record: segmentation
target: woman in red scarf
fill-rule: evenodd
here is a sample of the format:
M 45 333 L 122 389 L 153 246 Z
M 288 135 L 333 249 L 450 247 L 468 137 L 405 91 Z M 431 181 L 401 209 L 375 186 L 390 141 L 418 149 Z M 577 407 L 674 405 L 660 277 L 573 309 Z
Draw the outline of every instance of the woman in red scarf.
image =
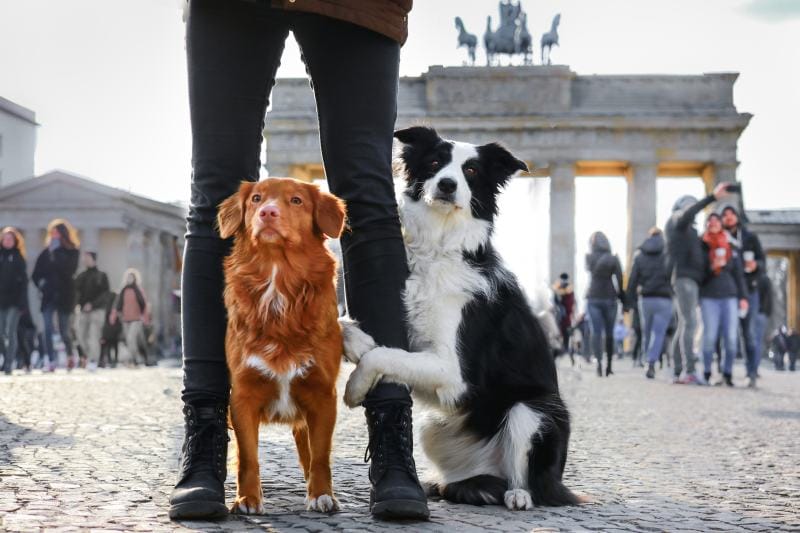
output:
M 706 383 L 711 375 L 712 359 L 719 338 L 722 337 L 725 353 L 723 361 L 723 380 L 719 382 L 733 387 L 732 374 L 733 361 L 737 350 L 737 313 L 739 309 L 747 310 L 746 289 L 742 264 L 738 249 L 734 248 L 722 226 L 720 217 L 712 212 L 707 219 L 705 232 L 702 236 L 703 247 L 706 253 L 706 277 L 700 288 L 700 303 L 703 322 L 703 352 Z

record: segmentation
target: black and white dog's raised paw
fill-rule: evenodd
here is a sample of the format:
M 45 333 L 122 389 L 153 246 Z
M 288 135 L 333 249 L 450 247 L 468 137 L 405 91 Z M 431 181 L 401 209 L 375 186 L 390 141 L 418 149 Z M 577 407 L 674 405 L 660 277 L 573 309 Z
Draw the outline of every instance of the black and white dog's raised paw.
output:
M 376 344 L 373 338 L 362 330 L 356 321 L 347 316 L 343 316 L 338 319 L 343 338 L 344 350 L 344 355 L 347 360 L 355 364 L 359 363 L 363 355 L 375 348 Z

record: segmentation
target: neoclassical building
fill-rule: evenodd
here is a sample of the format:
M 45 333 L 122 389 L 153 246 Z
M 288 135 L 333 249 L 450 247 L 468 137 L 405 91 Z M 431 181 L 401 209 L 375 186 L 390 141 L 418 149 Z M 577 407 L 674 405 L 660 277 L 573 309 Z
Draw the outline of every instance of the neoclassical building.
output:
M 108 273 L 112 290 L 118 291 L 124 271 L 130 267 L 138 268 L 142 275 L 145 292 L 150 302 L 157 330 L 167 345 L 179 334 L 179 311 L 178 302 L 183 235 L 185 231 L 185 210 L 180 206 L 156 201 L 98 183 L 90 179 L 57 170 L 43 175 L 14 183 L 0 189 L 0 227 L 13 226 L 21 230 L 26 240 L 30 275 L 36 259 L 43 248 L 47 223 L 54 218 L 64 218 L 74 225 L 79 234 L 82 250 L 97 251 L 99 268 Z M 31 306 L 38 310 L 38 292 L 30 285 Z
M 575 279 L 575 178 L 581 176 L 622 176 L 627 180 L 628 259 L 656 221 L 656 184 L 659 177 L 701 178 L 709 192 L 719 181 L 736 181 L 738 139 L 752 117 L 736 109 L 732 98 L 737 73 L 710 73 L 698 75 L 579 75 L 564 66 L 463 67 L 432 66 L 422 76 L 401 78 L 399 88 L 397 128 L 419 123 L 433 125 L 444 137 L 477 143 L 500 141 L 534 170 L 523 177 L 550 177 L 549 273 L 568 272 Z M 272 106 L 266 118 L 267 168 L 271 175 L 286 175 L 304 179 L 324 178 L 314 97 L 306 78 L 278 79 L 272 94 Z M 772 248 L 767 237 L 767 247 L 773 255 L 789 260 L 787 278 L 791 295 L 797 298 L 799 243 Z M 798 325 L 798 309 L 789 304 L 790 323 Z M 768 233 L 776 229 L 775 225 L 765 224 L 758 228 Z

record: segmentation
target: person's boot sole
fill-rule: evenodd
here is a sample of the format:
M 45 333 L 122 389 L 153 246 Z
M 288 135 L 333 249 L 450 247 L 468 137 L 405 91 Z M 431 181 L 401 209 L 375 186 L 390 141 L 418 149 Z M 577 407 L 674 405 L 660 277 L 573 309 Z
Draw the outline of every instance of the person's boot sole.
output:
M 383 520 L 428 520 L 430 515 L 426 502 L 415 500 L 391 500 L 374 503 L 371 508 L 371 514 L 376 518 Z
M 170 520 L 221 520 L 227 518 L 228 514 L 228 509 L 223 503 L 206 501 L 196 501 L 194 502 L 184 502 L 170 506 L 168 513 Z

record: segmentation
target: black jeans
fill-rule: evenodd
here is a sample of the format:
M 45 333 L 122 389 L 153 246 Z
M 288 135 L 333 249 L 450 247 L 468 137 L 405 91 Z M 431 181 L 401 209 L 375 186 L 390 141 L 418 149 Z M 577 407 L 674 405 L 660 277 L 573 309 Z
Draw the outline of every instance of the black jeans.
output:
M 264 118 L 286 37 L 292 31 L 299 44 L 314 91 L 318 113 L 322 154 L 330 190 L 347 203 L 349 230 L 341 237 L 347 310 L 379 344 L 408 349 L 402 294 L 408 270 L 392 181 L 391 162 L 392 135 L 395 122 L 399 67 L 399 44 L 373 31 L 325 17 L 270 8 L 269 1 L 191 0 L 186 39 L 193 146 L 192 189 L 182 284 L 182 313 L 184 372 L 184 402 L 227 399 L 229 384 L 224 348 L 226 316 L 222 295 L 223 289 L 222 260 L 231 245 L 220 238 L 214 225 L 218 204 L 237 190 L 241 180 L 258 180 Z M 408 400 L 406 388 L 382 383 L 371 393 L 373 399 Z

